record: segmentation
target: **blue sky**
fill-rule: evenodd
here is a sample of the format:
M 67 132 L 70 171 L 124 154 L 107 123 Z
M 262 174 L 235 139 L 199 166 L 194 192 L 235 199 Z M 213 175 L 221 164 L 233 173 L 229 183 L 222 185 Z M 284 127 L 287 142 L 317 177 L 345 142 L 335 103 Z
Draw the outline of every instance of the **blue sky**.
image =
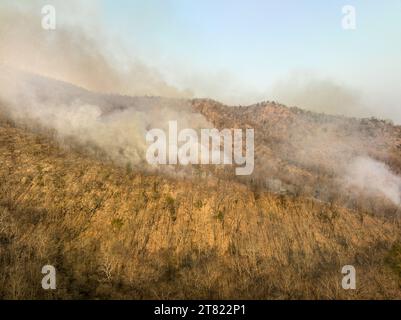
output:
M 376 1 L 372 0 L 352 1 L 283 0 L 279 1 L 260 0 L 246 1 L 225 0 L 209 1 L 163 0 L 121 0 L 117 1 L 101 0 L 103 16 L 109 29 L 123 38 L 125 43 L 145 60 L 158 66 L 179 64 L 195 71 L 200 70 L 204 72 L 226 72 L 235 77 L 258 89 L 268 86 L 281 76 L 294 70 L 312 70 L 335 77 L 347 79 L 353 74 L 357 83 L 367 78 L 366 68 L 380 69 L 381 73 L 398 63 L 396 71 L 400 72 L 401 40 L 401 0 Z M 357 29 L 353 31 L 345 31 L 341 28 L 342 6 L 347 4 L 355 5 L 357 15 Z
M 92 49 L 111 58 L 113 67 L 129 69 L 136 64 L 151 67 L 149 74 L 180 90 L 188 89 L 197 97 L 209 97 L 230 104 L 249 104 L 264 100 L 273 100 L 318 111 L 351 115 L 375 116 L 394 119 L 401 124 L 401 0 L 241 0 L 69 0 L 21 0 L 30 14 L 40 16 L 40 7 L 50 2 L 56 4 L 60 25 L 70 29 L 72 36 L 76 29 L 85 31 L 97 41 L 98 47 Z M 356 30 L 344 30 L 341 23 L 343 18 L 342 7 L 350 4 L 356 8 Z M 75 55 L 90 52 L 72 49 L 71 63 L 76 63 Z M 2 0 L 1 6 L 4 2 L 17 3 L 11 0 Z M 138 79 L 132 86 L 140 84 Z M 62 51 L 59 56 L 67 56 Z

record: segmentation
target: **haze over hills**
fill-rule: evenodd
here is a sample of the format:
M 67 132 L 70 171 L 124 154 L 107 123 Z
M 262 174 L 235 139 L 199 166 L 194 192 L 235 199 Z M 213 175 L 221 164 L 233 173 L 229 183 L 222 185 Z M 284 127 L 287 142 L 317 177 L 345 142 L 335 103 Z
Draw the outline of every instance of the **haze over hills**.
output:
M 401 180 L 401 127 L 376 119 L 360 119 L 312 113 L 270 102 L 244 107 L 230 107 L 208 99 L 177 99 L 157 97 L 134 97 L 93 93 L 67 83 L 3 68 L 0 73 L 0 236 L 1 298 L 351 298 L 400 298 L 400 224 L 399 215 Z M 168 120 L 176 120 L 181 128 L 255 129 L 255 169 L 251 176 L 238 177 L 230 165 L 150 166 L 145 159 L 147 130 L 155 128 L 167 129 Z M 39 270 L 45 263 L 57 266 L 59 283 L 57 292 L 45 292 L 38 287 L 41 275 L 31 270 Z M 358 289 L 351 292 L 340 289 L 341 266 L 353 264 L 358 270 Z
M 346 5 L 341 1 L 197 1 L 155 0 L 149 1 L 1 0 L 0 13 L 0 299 L 401 299 L 401 45 L 399 41 L 401 1 L 361 1 Z M 49 277 L 42 272 L 50 269 Z
M 339 197 L 342 204 L 353 201 L 352 197 L 359 198 L 364 192 L 371 197 L 383 196 L 398 206 L 400 202 L 400 187 L 399 178 L 395 175 L 401 171 L 400 157 L 401 145 L 401 127 L 386 121 L 373 118 L 367 119 L 348 118 L 315 113 L 295 108 L 289 108 L 274 102 L 266 102 L 246 107 L 228 107 L 213 101 L 195 100 L 194 105 L 206 118 L 219 128 L 250 127 L 255 129 L 256 140 L 255 163 L 255 171 L 251 179 L 255 186 L 273 191 L 278 189 L 294 194 L 309 195 L 325 201 L 333 201 Z M 373 187 L 370 180 L 372 178 L 376 181 Z M 344 191 L 346 198 L 339 196 Z M 358 165 L 358 170 L 353 169 Z
M 3 108 L 16 121 L 32 127 L 51 130 L 56 139 L 71 146 L 79 146 L 89 152 L 101 152 L 102 156 L 124 166 L 133 166 L 140 170 L 155 170 L 192 173 L 191 168 L 169 166 L 156 168 L 150 168 L 145 159 L 147 144 L 145 140 L 146 132 L 153 128 L 161 128 L 167 132 L 169 120 L 177 121 L 179 128 L 191 128 L 198 130 L 202 128 L 235 129 L 253 128 L 255 132 L 255 167 L 253 175 L 239 179 L 257 189 L 314 197 L 324 201 L 335 201 L 337 197 L 343 206 L 352 200 L 352 193 L 357 198 L 365 194 L 371 198 L 382 197 L 397 206 L 401 203 L 400 196 L 401 184 L 397 175 L 401 170 L 401 127 L 384 120 L 350 118 L 313 113 L 294 107 L 290 108 L 275 102 L 263 102 L 255 105 L 230 107 L 209 99 L 196 99 L 192 100 L 156 97 L 135 97 L 94 93 L 67 83 L 9 69 L 4 69 L 1 76 Z M 230 166 L 217 166 L 197 165 L 201 170 L 225 179 L 238 179 Z M 374 186 L 369 185 L 371 177 L 377 181 Z M 10 79 L 14 80 L 15 87 L 10 86 Z M 354 165 L 360 165 L 358 170 L 353 170 Z M 341 196 L 340 190 L 344 190 L 345 198 Z

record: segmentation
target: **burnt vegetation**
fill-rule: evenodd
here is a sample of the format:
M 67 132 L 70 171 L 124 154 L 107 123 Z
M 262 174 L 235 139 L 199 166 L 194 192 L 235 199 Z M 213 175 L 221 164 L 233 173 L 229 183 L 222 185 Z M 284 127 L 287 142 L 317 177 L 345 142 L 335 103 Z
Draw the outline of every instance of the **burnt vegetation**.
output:
M 228 107 L 210 100 L 193 100 L 192 107 L 219 128 L 255 128 L 255 172 L 249 177 L 236 178 L 231 167 L 192 166 L 188 174 L 158 174 L 141 170 L 129 163 L 116 164 L 101 153 L 57 141 L 51 132 L 24 127 L 13 122 L 3 110 L 0 117 L 0 297 L 10 299 L 90 299 L 97 298 L 174 299 L 197 298 L 220 299 L 262 299 L 273 298 L 296 299 L 401 298 L 400 281 L 400 227 L 397 206 L 380 196 L 367 196 L 361 191 L 349 192 L 340 188 L 335 169 L 338 155 L 365 153 L 384 162 L 396 173 L 401 171 L 400 128 L 389 123 L 374 119 L 359 120 L 311 113 L 269 102 L 247 107 Z M 358 273 L 357 290 L 346 291 L 341 288 L 341 267 L 347 264 L 355 265 Z M 41 267 L 47 263 L 57 268 L 57 291 L 46 291 L 41 288 Z

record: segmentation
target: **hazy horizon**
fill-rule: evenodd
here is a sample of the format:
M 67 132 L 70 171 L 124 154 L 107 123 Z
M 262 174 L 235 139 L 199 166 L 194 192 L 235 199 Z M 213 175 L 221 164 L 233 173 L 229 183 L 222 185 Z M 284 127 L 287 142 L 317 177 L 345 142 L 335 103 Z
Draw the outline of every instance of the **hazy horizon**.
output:
M 189 1 L 185 0 L 1 0 L 0 7 L 0 291 L 0 300 L 152 300 L 145 312 L 152 317 L 181 318 L 253 315 L 255 306 L 247 300 L 302 300 L 368 300 L 401 299 L 401 41 L 401 0 L 376 1 L 250 0 Z
M 178 0 L 158 1 L 111 1 L 107 0 L 63 3 L 57 0 L 47 1 L 20 1 L 19 4 L 4 0 L 1 5 L 2 22 L 7 21 L 7 13 L 18 14 L 33 19 L 14 19 L 15 30 L 5 23 L 0 24 L 0 36 L 5 40 L 0 47 L 0 61 L 97 91 L 136 95 L 150 95 L 210 98 L 232 105 L 251 104 L 264 100 L 275 100 L 284 104 L 314 111 L 360 117 L 374 116 L 401 123 L 401 43 L 396 41 L 401 34 L 401 22 L 397 14 L 401 9 L 401 1 L 389 1 L 384 5 L 377 1 L 353 1 L 346 3 L 337 0 L 326 4 L 310 1 L 299 2 L 288 0 L 278 3 L 271 1 L 252 1 L 245 3 L 238 1 L 217 1 L 189 2 Z M 37 19 L 41 17 L 41 9 L 44 4 L 54 5 L 57 13 L 57 29 L 52 31 L 42 30 Z M 343 5 L 353 5 L 356 11 L 356 30 L 344 30 L 341 24 L 343 17 L 342 9 Z M 26 52 L 30 52 L 31 58 L 27 59 Z

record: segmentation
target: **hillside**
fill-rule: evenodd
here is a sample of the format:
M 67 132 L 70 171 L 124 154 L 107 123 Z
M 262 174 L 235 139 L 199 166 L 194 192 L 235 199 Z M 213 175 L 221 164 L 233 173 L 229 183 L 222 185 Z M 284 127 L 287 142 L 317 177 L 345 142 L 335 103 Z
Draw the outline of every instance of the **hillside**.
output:
M 358 159 L 363 158 L 370 162 L 382 163 L 395 174 L 401 173 L 401 126 L 394 126 L 391 122 L 375 119 L 360 119 L 314 113 L 295 108 L 289 108 L 271 101 L 245 107 L 230 107 L 211 100 L 194 100 L 193 107 L 202 114 L 218 128 L 255 128 L 255 170 L 252 176 L 241 179 L 255 190 L 260 190 L 312 197 L 329 203 L 333 202 L 356 209 L 361 209 L 384 215 L 398 215 L 400 188 L 393 191 L 399 195 L 395 206 L 383 198 L 387 190 L 372 190 L 370 185 L 355 185 L 348 182 L 353 178 L 367 178 L 375 168 L 366 167 L 356 174 L 352 172 L 355 166 L 359 165 Z M 383 180 L 383 184 L 390 184 L 387 178 L 374 173 L 375 180 Z
M 380 180 L 393 182 L 400 170 L 400 127 L 374 119 L 362 120 L 320 115 L 271 103 L 245 107 L 228 107 L 210 100 L 183 101 L 148 97 L 140 98 L 100 95 L 50 80 L 53 90 L 47 91 L 34 79 L 35 103 L 25 97 L 14 100 L 27 103 L 19 106 L 6 104 L 10 95 L 0 94 L 0 298 L 17 299 L 115 298 L 156 299 L 206 298 L 211 299 L 298 299 L 401 298 L 401 266 L 400 224 L 397 197 L 379 184 Z M 171 170 L 151 170 L 138 159 L 143 149 L 139 142 L 129 140 L 139 134 L 136 130 L 163 123 L 167 117 L 160 110 L 161 104 L 170 117 L 179 115 L 184 124 L 213 125 L 219 128 L 255 127 L 256 164 L 253 176 L 240 178 L 234 176 L 230 167 L 196 166 Z M 355 188 L 345 185 L 343 181 L 349 163 L 361 155 L 387 164 L 379 167 L 374 187 Z M 41 289 L 41 267 L 47 263 L 57 268 L 57 290 L 48 292 Z M 357 291 L 346 291 L 341 288 L 341 267 L 350 264 L 357 269 Z M 128 121 L 142 119 L 134 131 L 124 126 Z M 80 120 L 95 105 L 101 110 Z
M 398 271 L 397 246 L 391 248 L 399 239 L 399 224 L 385 219 L 300 197 L 296 198 L 263 193 L 256 198 L 253 192 L 240 184 L 217 179 L 206 180 L 195 183 L 130 172 L 79 154 L 62 150 L 46 139 L 14 127 L 3 119 L 0 129 L 0 168 L 1 270 L 1 298 L 352 298 L 400 298 Z M 57 266 L 59 289 L 53 293 L 47 293 L 40 289 L 41 266 L 48 263 Z M 343 264 L 354 264 L 358 271 L 359 289 L 352 293 L 343 291 L 339 286 L 341 276 L 340 269 Z

